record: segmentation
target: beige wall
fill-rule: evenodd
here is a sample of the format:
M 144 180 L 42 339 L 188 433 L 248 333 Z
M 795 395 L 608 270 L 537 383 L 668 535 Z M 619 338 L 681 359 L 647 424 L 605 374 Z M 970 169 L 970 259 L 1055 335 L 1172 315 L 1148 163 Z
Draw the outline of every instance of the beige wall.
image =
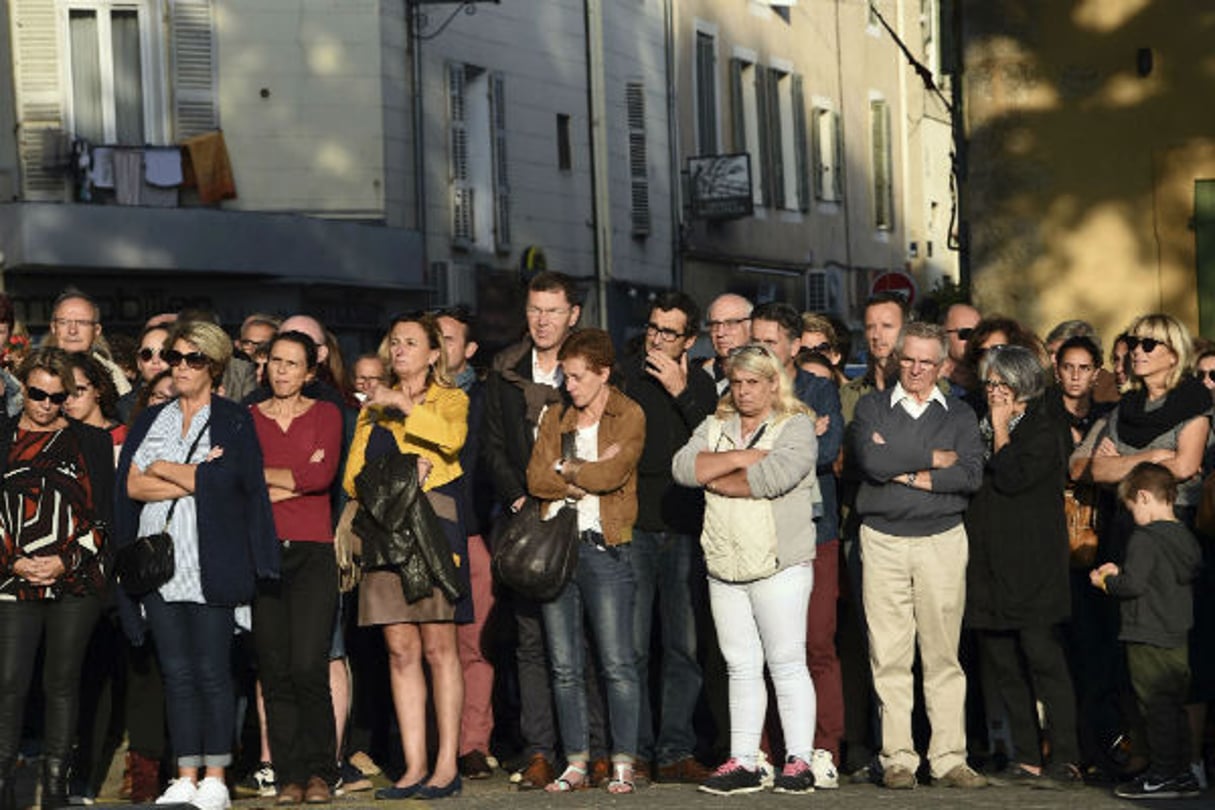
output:
M 232 209 L 298 211 L 357 217 L 384 217 L 385 206 L 380 14 L 378 0 L 344 0 L 338 3 L 315 0 L 227 0 L 216 7 L 220 115 L 241 198 L 224 205 Z
M 1215 178 L 1215 130 L 1209 102 L 1215 95 L 1215 14 L 1208 0 L 1086 0 L 1082 2 L 966 0 L 963 4 L 964 90 L 970 173 L 965 185 L 965 217 L 970 229 L 973 290 L 982 309 L 1006 312 L 1043 331 L 1067 317 L 1091 319 L 1105 337 L 1114 335 L 1137 314 L 1160 309 L 1198 327 L 1194 234 L 1191 227 L 1195 178 Z M 1145 78 L 1136 74 L 1136 53 L 1145 46 L 1152 49 L 1153 69 Z

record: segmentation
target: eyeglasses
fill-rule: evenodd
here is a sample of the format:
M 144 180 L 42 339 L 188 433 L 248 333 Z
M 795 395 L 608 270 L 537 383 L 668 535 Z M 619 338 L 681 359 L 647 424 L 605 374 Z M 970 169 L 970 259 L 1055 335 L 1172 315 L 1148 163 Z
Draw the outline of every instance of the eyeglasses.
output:
M 543 317 L 556 318 L 563 317 L 570 313 L 571 308 L 567 307 L 561 308 L 543 308 L 532 306 L 528 306 L 525 311 L 528 318 L 535 319 L 539 319 Z
M 1205 371 L 1200 370 L 1196 372 L 1199 380 L 1208 380 L 1213 383 L 1215 383 L 1215 369 L 1210 369 Z
M 984 381 L 984 387 L 988 390 L 1001 390 L 1012 391 L 1011 387 L 1006 381 L 989 379 Z
M 255 341 L 248 339 L 239 339 L 237 344 L 241 350 L 250 355 L 268 346 L 269 341 Z
M 832 350 L 832 345 L 828 342 L 823 342 L 813 346 L 803 346 L 802 349 L 812 352 L 816 352 L 822 354 L 826 354 Z
M 1134 351 L 1136 347 L 1141 347 L 1145 354 L 1149 354 L 1153 352 L 1158 345 L 1165 345 L 1163 341 L 1154 338 L 1134 336 L 1132 335 L 1125 338 L 1128 349 L 1128 353 Z
M 996 344 L 991 346 L 980 348 L 977 353 L 977 357 L 981 360 L 988 352 L 997 352 L 1007 347 L 1007 344 Z
M 974 333 L 974 327 L 960 327 L 962 328 L 950 329 L 945 330 L 947 334 L 956 334 L 958 339 L 962 341 L 968 341 Z
M 147 347 L 139 349 L 138 355 L 139 359 L 146 363 L 151 361 L 155 357 L 159 356 L 161 359 L 165 359 L 167 350 L 163 349 L 154 349 Z
M 41 402 L 49 399 L 52 404 L 57 405 L 61 405 L 67 400 L 69 395 L 66 391 L 51 393 L 39 388 L 30 386 L 27 390 L 27 394 L 30 399 L 35 402 Z
M 706 322 L 706 327 L 710 332 L 728 329 L 734 329 L 750 321 L 751 317 L 746 317 L 715 320 L 710 320 Z
M 191 370 L 200 370 L 208 366 L 210 361 L 206 354 L 197 351 L 188 353 L 183 353 L 176 350 L 168 350 L 161 355 L 168 366 L 175 368 L 184 361 Z
M 683 334 L 672 329 L 659 327 L 657 324 L 651 322 L 647 324 L 646 333 L 651 336 L 657 335 L 662 342 L 671 343 L 684 336 Z
M 97 320 L 79 319 L 73 319 L 58 317 L 54 317 L 51 322 L 57 327 L 64 329 L 80 329 L 88 327 L 92 327 L 97 324 Z

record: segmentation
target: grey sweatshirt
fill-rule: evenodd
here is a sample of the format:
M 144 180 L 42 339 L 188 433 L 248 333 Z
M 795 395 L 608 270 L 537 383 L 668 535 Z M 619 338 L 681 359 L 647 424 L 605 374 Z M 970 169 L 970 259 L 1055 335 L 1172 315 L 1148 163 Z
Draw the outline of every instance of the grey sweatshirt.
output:
M 1129 539 L 1126 558 L 1118 575 L 1108 577 L 1105 582 L 1108 593 L 1122 600 L 1120 640 L 1143 643 L 1166 648 L 1181 647 L 1185 642 L 1193 617 L 1191 584 L 1197 574 L 1201 559 L 1201 550 L 1192 533 L 1179 521 L 1158 521 L 1136 528 Z

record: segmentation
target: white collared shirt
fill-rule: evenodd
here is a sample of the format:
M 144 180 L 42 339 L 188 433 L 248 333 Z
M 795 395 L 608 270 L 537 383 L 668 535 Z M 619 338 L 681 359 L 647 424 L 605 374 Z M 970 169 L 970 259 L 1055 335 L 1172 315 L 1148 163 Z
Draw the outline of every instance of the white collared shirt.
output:
M 901 405 L 912 418 L 918 420 L 928 409 L 934 401 L 939 402 L 944 409 L 948 409 L 947 400 L 938 385 L 934 384 L 927 400 L 923 402 L 918 401 L 901 386 L 901 382 L 896 382 L 891 394 L 891 406 Z
M 537 353 L 534 348 L 531 355 L 532 361 L 532 381 L 536 383 L 546 384 L 554 388 L 560 388 L 563 382 L 563 377 L 560 363 L 556 363 L 551 371 L 546 373 L 539 366 Z

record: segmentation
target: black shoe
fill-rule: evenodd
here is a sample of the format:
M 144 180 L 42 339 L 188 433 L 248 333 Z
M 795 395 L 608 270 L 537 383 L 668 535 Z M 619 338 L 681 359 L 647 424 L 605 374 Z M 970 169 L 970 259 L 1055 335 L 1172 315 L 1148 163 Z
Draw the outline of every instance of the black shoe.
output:
M 1126 799 L 1164 799 L 1191 798 L 1199 796 L 1201 791 L 1192 774 L 1187 771 L 1174 777 L 1162 778 L 1149 773 L 1117 786 L 1114 791 L 1116 796 Z
M 809 763 L 795 756 L 789 756 L 780 774 L 775 775 L 773 793 L 790 794 L 814 793 L 815 779 Z
M 41 806 L 42 810 L 58 810 L 69 805 L 67 787 L 69 774 L 67 764 L 64 760 L 53 757 L 44 757 L 42 761 L 42 791 Z
M 478 750 L 474 750 L 458 758 L 458 767 L 461 775 L 467 779 L 477 780 L 489 778 L 493 774 L 493 769 L 490 765 L 486 754 Z
M 758 769 L 748 769 L 732 757 L 698 787 L 700 791 L 716 795 L 729 795 L 762 791 L 762 782 L 761 775 Z
M 0 810 L 16 810 L 15 788 L 16 778 L 14 761 L 0 763 Z

